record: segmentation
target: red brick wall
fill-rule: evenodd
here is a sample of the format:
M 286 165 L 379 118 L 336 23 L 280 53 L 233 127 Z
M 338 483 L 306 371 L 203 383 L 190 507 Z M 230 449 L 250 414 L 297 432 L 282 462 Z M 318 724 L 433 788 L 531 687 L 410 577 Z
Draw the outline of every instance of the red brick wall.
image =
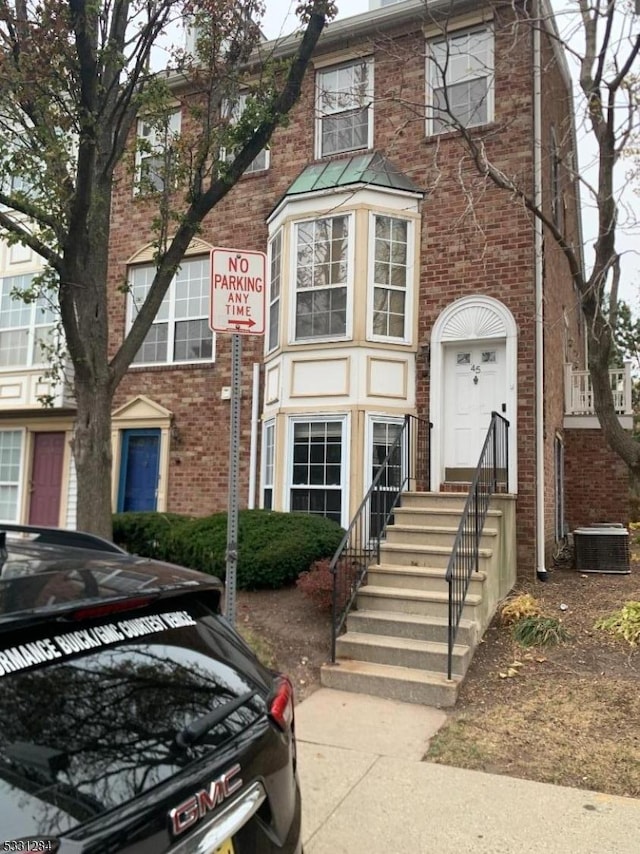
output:
M 399 34 L 393 42 L 381 37 L 375 53 L 374 145 L 427 192 L 423 203 L 418 344 L 427 341 L 439 313 L 455 299 L 482 292 L 504 302 L 514 315 L 518 329 L 518 448 L 519 470 L 518 524 L 519 564 L 525 572 L 532 568 L 535 537 L 535 398 L 534 265 L 532 220 L 523 205 L 481 179 L 453 133 L 428 139 L 420 109 L 425 88 L 425 43 L 419 19 L 413 33 Z M 173 412 L 179 440 L 172 443 L 168 509 L 202 514 L 226 507 L 229 403 L 220 401 L 220 387 L 229 384 L 230 361 L 228 336 L 218 336 L 215 365 L 206 367 L 134 369 L 118 390 L 116 407 L 137 394 L 145 394 Z M 205 220 L 200 237 L 211 244 L 265 250 L 267 239 L 266 217 L 296 176 L 314 157 L 314 76 L 310 71 L 288 126 L 277 131 L 271 145 L 271 167 L 267 174 L 244 178 Z M 496 27 L 495 124 L 478 130 L 494 163 L 528 189 L 533 184 L 531 31 L 525 26 L 514 38 L 507 7 Z M 150 222 L 154 212 L 148 201 L 131 197 L 131 176 L 123 175 L 114 199 L 111 262 L 113 347 L 121 340 L 126 297 L 116 289 L 126 276 L 126 260 L 152 240 Z M 561 307 L 570 301 L 558 259 L 549 260 L 546 277 L 547 387 L 548 403 L 547 456 L 556 430 L 561 428 L 563 341 L 560 319 Z M 248 479 L 248 445 L 251 363 L 261 358 L 262 341 L 248 339 L 243 358 L 243 424 L 241 501 L 245 501 Z M 428 415 L 428 378 L 419 373 L 417 395 L 419 414 Z M 560 80 L 551 74 L 546 78 L 545 103 L 561 103 L 553 94 Z
M 612 522 L 628 524 L 630 516 L 628 469 L 619 457 L 607 446 L 600 429 L 567 429 L 565 433 L 565 463 L 566 519 L 570 530 L 597 522 Z

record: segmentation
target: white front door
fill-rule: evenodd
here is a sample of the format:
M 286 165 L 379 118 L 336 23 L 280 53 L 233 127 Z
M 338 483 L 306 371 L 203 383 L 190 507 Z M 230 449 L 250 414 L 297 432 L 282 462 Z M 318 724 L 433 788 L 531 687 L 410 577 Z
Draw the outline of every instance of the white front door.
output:
M 509 418 L 506 408 L 507 394 L 506 390 L 505 345 L 504 340 L 495 340 L 484 343 L 470 341 L 446 346 L 444 364 L 444 409 L 445 417 L 444 432 L 445 480 L 468 480 L 470 473 L 477 465 L 490 422 L 492 410 Z

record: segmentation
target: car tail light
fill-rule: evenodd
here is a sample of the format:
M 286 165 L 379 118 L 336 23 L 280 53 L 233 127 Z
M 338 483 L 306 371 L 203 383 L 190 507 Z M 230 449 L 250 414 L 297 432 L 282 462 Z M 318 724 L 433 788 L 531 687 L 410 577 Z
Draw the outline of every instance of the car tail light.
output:
M 284 730 L 288 730 L 292 727 L 294 715 L 294 701 L 293 686 L 288 678 L 282 676 L 277 679 L 276 688 L 275 692 L 271 698 L 269 709 L 270 716 L 279 727 Z
M 128 599 L 109 603 L 102 605 L 88 607 L 76 610 L 70 615 L 71 619 L 78 620 L 96 619 L 116 613 L 119 613 L 144 607 L 152 603 L 156 597 L 151 596 Z

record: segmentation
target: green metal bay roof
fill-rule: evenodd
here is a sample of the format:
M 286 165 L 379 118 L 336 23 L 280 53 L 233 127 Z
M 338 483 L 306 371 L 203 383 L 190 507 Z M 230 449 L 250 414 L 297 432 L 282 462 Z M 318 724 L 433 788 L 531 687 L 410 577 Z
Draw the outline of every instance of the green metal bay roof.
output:
M 286 192 L 285 197 L 306 193 L 349 186 L 356 184 L 362 184 L 423 194 L 422 190 L 406 175 L 381 154 L 375 152 L 312 164 L 306 167 L 294 181 Z

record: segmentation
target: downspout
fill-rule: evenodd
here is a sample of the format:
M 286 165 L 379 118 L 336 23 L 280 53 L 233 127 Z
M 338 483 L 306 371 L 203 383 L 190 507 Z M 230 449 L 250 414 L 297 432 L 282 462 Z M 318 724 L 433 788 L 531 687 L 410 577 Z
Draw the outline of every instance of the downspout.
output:
M 258 446 L 259 408 L 260 374 L 260 363 L 253 363 L 251 423 L 250 444 L 249 490 L 248 501 L 248 509 L 255 509 L 255 498 L 257 474 L 257 450 Z
M 539 581 L 546 581 L 548 577 L 545 565 L 545 477 L 544 454 L 544 330 L 543 275 L 543 237 L 542 222 L 538 217 L 534 217 L 534 265 L 535 287 L 535 437 L 536 461 L 536 574 Z M 534 156 L 534 201 L 536 209 L 541 209 L 542 205 L 542 68 L 541 49 L 542 3 L 536 2 L 535 7 L 536 13 L 533 23 L 533 116 Z

